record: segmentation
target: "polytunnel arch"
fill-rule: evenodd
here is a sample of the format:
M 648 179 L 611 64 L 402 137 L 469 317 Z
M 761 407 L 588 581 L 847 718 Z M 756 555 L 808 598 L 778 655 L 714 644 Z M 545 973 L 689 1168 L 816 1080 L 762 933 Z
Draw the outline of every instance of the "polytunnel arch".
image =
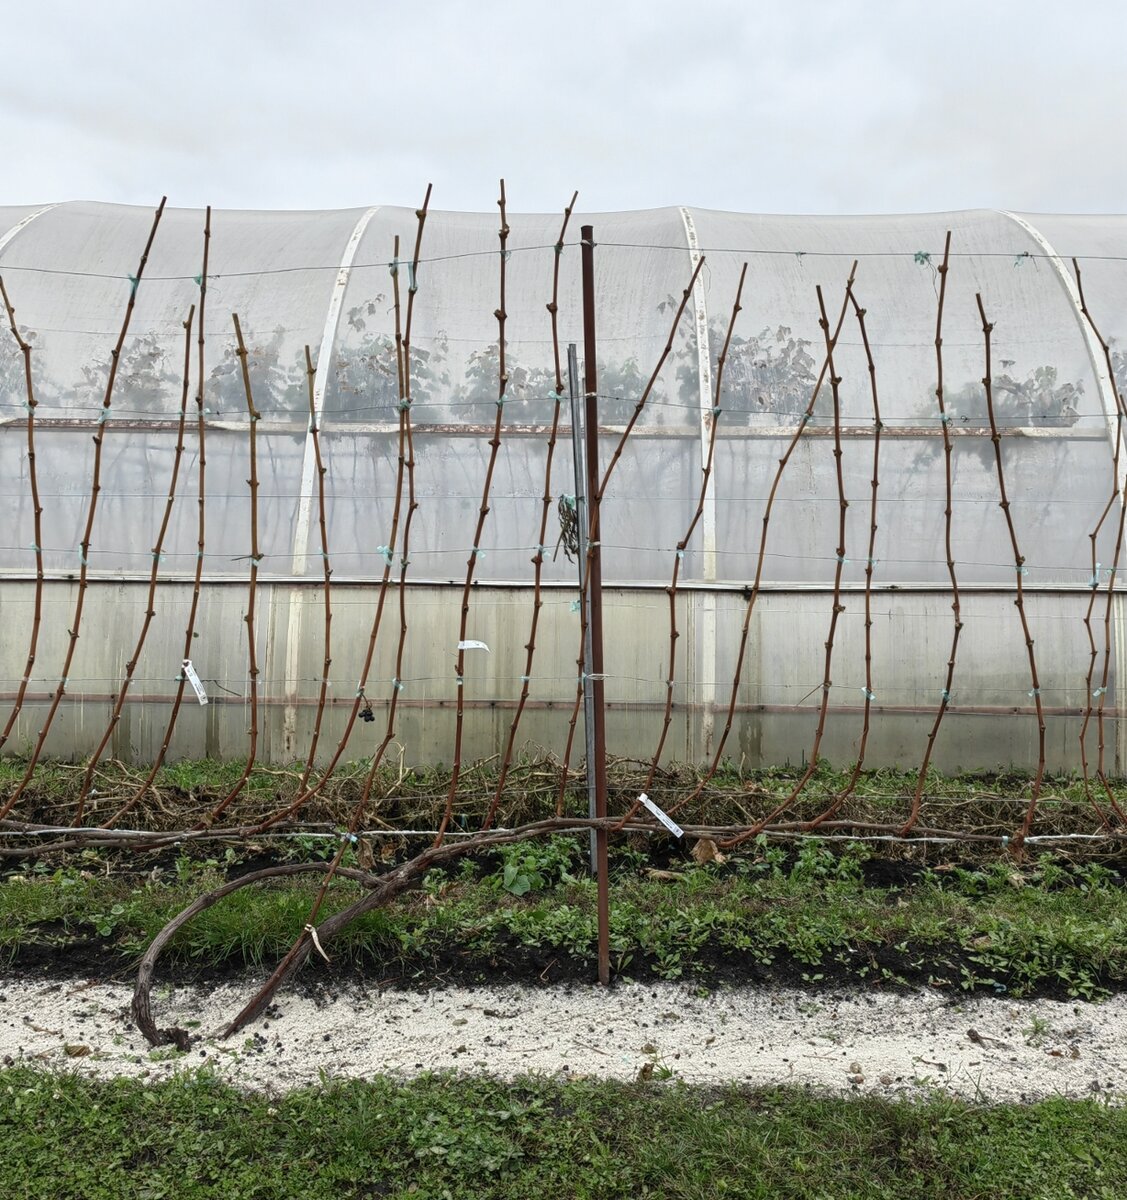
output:
M 607 573 L 617 678 L 609 682 L 613 749 L 653 744 L 667 685 L 665 591 L 677 543 L 694 510 L 713 406 L 716 362 L 742 261 L 750 262 L 702 525 L 683 555 L 677 613 L 682 632 L 670 757 L 706 759 L 724 710 L 769 479 L 818 371 L 816 283 L 836 307 L 853 257 L 859 260 L 856 293 L 869 310 L 888 429 L 882 474 L 877 665 L 882 725 L 872 762 L 915 763 L 941 685 L 946 608 L 939 425 L 933 411 L 935 266 L 946 228 L 953 229 L 952 296 L 943 331 L 955 417 L 956 535 L 969 612 L 962 685 L 939 756 L 950 767 L 1030 762 L 1029 684 L 1011 616 L 1014 566 L 1001 521 L 980 393 L 982 341 L 972 296 L 981 291 L 1006 363 L 1004 452 L 1022 534 L 1038 649 L 1044 655 L 1051 763 L 1073 767 L 1085 708 L 1090 534 L 1112 490 L 1110 438 L 1118 436 L 1118 399 L 1063 262 L 1078 253 L 1089 305 L 1118 353 L 1127 303 L 1124 220 L 982 212 L 878 218 L 772 217 L 672 208 L 594 216 L 608 455 L 668 335 L 672 309 L 700 256 L 705 258 L 667 364 L 608 492 Z M 310 537 L 316 517 L 311 442 L 298 359 L 306 343 L 316 352 L 315 401 L 324 429 L 340 647 L 332 678 L 339 704 L 355 693 L 355 656 L 383 555 L 396 424 L 387 402 L 388 270 L 394 236 L 413 244 L 415 211 L 384 205 L 327 213 L 214 213 L 215 256 L 208 314 L 209 538 L 201 644 L 205 673 L 231 702 L 187 714 L 174 754 L 237 754 L 244 734 L 245 652 L 239 640 L 247 548 L 245 408 L 233 367 L 230 312 L 246 317 L 262 401 L 264 753 L 281 761 L 299 755 L 308 733 L 321 623 Z M 441 757 L 453 694 L 451 597 L 464 572 L 494 406 L 497 215 L 431 212 L 419 270 L 419 521 L 411 592 L 416 611 L 402 726 L 412 753 Z M 121 205 L 67 204 L 5 210 L 0 266 L 45 378 L 41 410 L 50 630 L 73 594 L 77 535 L 88 500 L 89 440 L 101 367 L 150 213 Z M 49 747 L 79 757 L 96 739 L 125 661 L 125 628 L 137 620 L 161 488 L 170 468 L 179 324 L 195 291 L 203 213 L 170 209 L 138 296 L 138 345 L 109 422 L 106 477 L 90 570 L 100 612 Z M 484 550 L 478 563 L 475 606 L 491 656 L 474 666 L 473 754 L 489 755 L 503 741 L 516 697 L 551 403 L 547 302 L 559 215 L 513 215 L 509 266 L 513 384 Z M 817 407 L 782 480 L 729 752 L 750 762 L 800 760 L 808 744 L 834 564 L 833 421 Z M 148 759 L 173 682 L 194 548 L 191 445 L 161 577 L 160 614 L 115 749 L 124 758 Z M 0 606 L 14 615 L 0 635 L 0 694 L 10 700 L 19 678 L 31 561 L 22 418 L 9 386 L 0 433 L 6 504 L 20 533 L 0 549 Z M 574 689 L 574 566 L 545 562 L 546 632 L 528 720 L 529 740 L 555 749 Z M 860 337 L 848 322 L 840 350 L 849 547 L 864 545 L 872 423 Z M 847 762 L 856 747 L 864 562 L 850 549 L 842 580 L 846 607 L 827 754 Z M 560 340 L 581 342 L 574 226 L 562 257 Z M 14 746 L 31 740 L 60 646 L 48 632 Z M 1119 758 L 1121 600 L 1114 587 L 1108 718 Z M 1113 519 L 1100 532 L 1100 599 L 1115 555 Z M 556 462 L 552 495 L 571 490 L 569 461 Z M 376 677 L 388 688 L 390 634 L 379 648 Z
M 1115 447 L 1120 419 L 1115 385 L 1107 371 L 1101 346 L 1094 329 L 1084 315 L 1081 297 L 1077 284 L 1047 238 L 1027 217 L 1004 210 L 999 210 L 1026 231 L 1036 243 L 1055 273 L 1073 308 L 1079 332 L 1087 347 L 1092 369 L 1107 421 L 1109 442 Z M 1124 463 L 1119 480 L 1121 489 L 1127 481 L 1127 463 Z

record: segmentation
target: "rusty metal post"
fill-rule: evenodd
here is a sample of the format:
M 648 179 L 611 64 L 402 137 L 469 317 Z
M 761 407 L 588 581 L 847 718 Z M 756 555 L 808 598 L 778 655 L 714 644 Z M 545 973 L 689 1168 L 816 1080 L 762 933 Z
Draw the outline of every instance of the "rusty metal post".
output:
M 595 315 L 593 226 L 582 226 L 581 249 L 584 341 L 586 475 L 589 522 L 586 598 L 591 645 L 583 689 L 590 689 L 593 741 L 587 748 L 588 763 L 593 763 L 596 819 L 607 817 L 607 795 L 601 570 L 600 488 L 598 442 L 597 365 Z M 596 831 L 596 862 L 598 929 L 598 972 L 600 985 L 606 986 L 610 983 L 608 836 L 605 827 Z

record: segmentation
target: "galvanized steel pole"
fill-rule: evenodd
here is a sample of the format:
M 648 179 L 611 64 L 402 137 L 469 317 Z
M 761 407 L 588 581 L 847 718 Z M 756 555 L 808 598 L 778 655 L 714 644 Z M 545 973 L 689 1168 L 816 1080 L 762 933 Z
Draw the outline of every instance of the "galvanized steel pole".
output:
M 601 819 L 607 817 L 607 791 L 602 627 L 600 493 L 598 445 L 597 364 L 595 315 L 593 226 L 582 226 L 581 247 L 584 340 L 586 472 L 589 521 L 586 598 L 590 636 L 590 652 L 584 682 L 585 692 L 590 689 L 594 743 L 587 746 L 588 762 L 593 764 L 595 787 L 595 816 Z M 598 931 L 598 971 L 600 984 L 606 986 L 610 983 L 608 841 L 607 829 L 601 826 L 596 833 L 596 860 Z
M 570 342 L 567 356 L 568 366 L 574 474 L 578 573 L 580 594 L 585 595 L 587 562 L 588 510 L 586 500 L 586 477 L 583 432 L 584 425 L 582 409 L 580 405 L 578 360 L 576 345 Z M 594 711 L 590 689 L 583 687 L 585 747 L 594 747 Z M 586 771 L 589 817 L 596 817 L 596 794 L 593 753 L 586 753 Z M 598 872 L 597 830 L 591 828 L 589 838 L 590 875 L 597 878 Z M 591 629 L 589 621 L 585 620 L 583 663 L 588 664 L 591 659 Z

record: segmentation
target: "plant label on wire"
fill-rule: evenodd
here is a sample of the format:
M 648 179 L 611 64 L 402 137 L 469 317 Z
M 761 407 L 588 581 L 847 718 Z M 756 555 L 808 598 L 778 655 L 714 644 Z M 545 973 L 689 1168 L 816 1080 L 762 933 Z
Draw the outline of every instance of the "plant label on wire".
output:
M 183 674 L 195 692 L 200 705 L 207 705 L 209 701 L 202 682 L 190 659 L 184 659 L 182 665 Z
M 645 793 L 641 793 L 638 798 L 640 803 L 664 825 L 675 837 L 680 838 L 684 835 L 680 826 L 649 798 Z

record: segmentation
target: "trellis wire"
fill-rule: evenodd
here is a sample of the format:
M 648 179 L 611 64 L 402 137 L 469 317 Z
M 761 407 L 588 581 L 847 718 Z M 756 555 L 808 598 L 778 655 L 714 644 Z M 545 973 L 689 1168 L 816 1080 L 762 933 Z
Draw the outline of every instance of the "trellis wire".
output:
M 250 696 L 250 725 L 246 760 L 241 776 L 207 818 L 205 823 L 210 825 L 226 810 L 246 786 L 255 763 L 259 736 L 258 717 L 259 691 L 256 634 L 256 613 L 257 587 L 260 558 L 258 508 L 257 425 L 260 415 L 254 404 L 248 364 L 248 355 L 238 314 L 231 314 L 237 341 L 237 349 L 248 414 L 248 443 L 250 476 L 248 480 L 250 512 L 250 543 L 247 609 L 244 619 L 247 633 L 248 673 Z
M 530 693 L 536 646 L 536 639 L 543 602 L 541 594 L 544 558 L 552 499 L 552 471 L 557 443 L 564 386 L 558 323 L 560 260 L 567 229 L 578 195 L 576 191 L 565 208 L 553 266 L 552 297 L 546 307 L 550 315 L 553 364 L 555 379 L 555 405 L 547 444 L 538 543 L 532 561 L 534 569 L 532 611 L 519 699 L 512 719 L 492 801 L 481 825 L 486 831 L 492 824 L 501 801 L 515 749 L 517 733 Z
M 33 548 L 35 559 L 35 576 L 34 609 L 30 631 L 27 658 L 13 707 L 0 735 L 0 750 L 7 741 L 22 709 L 35 661 L 42 622 L 44 578 L 42 521 L 43 509 L 40 497 L 35 439 L 35 415 L 38 402 L 35 398 L 31 357 L 32 349 L 30 342 L 21 335 L 15 319 L 15 311 L 1 276 L 0 290 L 12 335 L 16 342 L 23 360 L 27 416 L 27 448 L 29 483 L 33 512 Z
M 945 483 L 944 540 L 948 573 L 952 597 L 952 635 L 944 685 L 927 740 L 926 749 L 921 763 L 911 810 L 901 832 L 907 835 L 918 821 L 925 782 L 939 731 L 951 701 L 958 647 L 963 627 L 958 579 L 953 548 L 953 480 L 950 423 L 945 405 L 942 332 L 952 231 L 948 230 L 945 239 L 942 262 L 937 269 L 940 281 L 937 307 L 935 340 L 936 376 L 935 394 L 942 427 Z
M 126 663 L 126 671 L 114 702 L 110 718 L 99 742 L 90 756 L 80 788 L 78 803 L 80 814 L 91 789 L 96 768 L 119 722 L 129 688 L 133 682 L 137 666 L 156 612 L 156 595 L 164 544 L 171 520 L 185 444 L 187 406 L 190 384 L 191 340 L 195 309 L 193 304 L 184 323 L 185 335 L 185 349 L 182 388 L 174 456 L 161 524 L 153 547 L 147 599 L 143 620 L 132 652 Z
M 1091 626 L 1091 620 L 1100 580 L 1097 541 L 1101 528 L 1118 499 L 1119 509 L 1112 567 L 1108 575 L 1104 619 L 1104 651 L 1100 685 L 1098 691 L 1097 720 L 1098 742 L 1097 776 L 1113 811 L 1122 822 L 1127 820 L 1112 791 L 1105 768 L 1105 707 L 1112 651 L 1111 619 L 1114 584 L 1122 551 L 1127 513 L 1127 498 L 1121 495 L 1120 466 L 1125 434 L 1124 423 L 1127 418 L 1127 404 L 1116 383 L 1110 348 L 1095 322 L 1086 302 L 1079 265 L 1074 257 L 1073 264 L 1081 312 L 1101 348 L 1105 367 L 1114 392 L 1117 415 L 1112 463 L 1112 485 L 1108 501 L 1090 535 L 1092 572 L 1091 593 L 1084 621 L 1091 652 L 1086 681 L 1086 711 L 1079 735 L 1082 769 L 1086 792 L 1106 827 L 1109 821 L 1091 794 L 1086 744 L 1086 738 L 1096 694 L 1092 687 L 1097 650 Z
M 779 485 L 795 448 L 804 437 L 833 438 L 838 529 L 832 585 L 825 588 L 831 603 L 816 724 L 802 776 L 792 791 L 770 813 L 727 835 L 733 846 L 765 831 L 779 832 L 783 826 L 808 832 L 834 828 L 843 804 L 858 786 L 874 714 L 872 612 L 881 440 L 884 429 L 877 395 L 876 365 L 865 324 L 865 313 L 854 294 L 855 263 L 846 285 L 846 298 L 836 325 L 831 332 L 820 286 L 815 290 L 821 312 L 825 359 L 804 414 L 795 427 L 779 426 L 769 433 L 787 443 L 767 499 L 755 576 L 744 614 L 741 648 L 732 674 L 728 719 L 703 779 L 672 802 L 668 811 L 684 810 L 701 799 L 722 761 L 735 712 L 745 710 L 738 699 L 752 613 L 763 586 L 763 567 L 768 556 L 767 532 Z M 395 352 L 399 394 L 398 447 L 393 519 L 360 681 L 343 733 L 329 762 L 311 784 L 324 720 L 332 707 L 328 693 L 332 653 L 330 635 L 333 609 L 325 477 L 313 385 L 314 366 L 307 346 L 304 366 L 310 407 L 309 430 L 315 459 L 324 599 L 324 660 L 316 699 L 312 733 L 296 796 L 254 827 L 263 833 L 282 822 L 299 819 L 302 808 L 322 791 L 342 759 L 362 708 L 370 712 L 365 687 L 371 687 L 375 648 L 392 589 L 398 590 L 399 634 L 392 680 L 380 680 L 389 689 L 386 699 L 387 727 L 381 743 L 374 749 L 351 826 L 361 829 L 380 766 L 395 734 L 396 713 L 410 701 L 403 696 L 409 605 L 410 524 L 418 506 L 415 478 L 411 329 L 420 263 L 428 261 L 419 254 L 430 190 L 419 213 L 414 253 L 410 267 L 406 322 L 402 326 L 398 239 L 393 247 L 393 287 L 395 292 Z M 847 781 L 831 798 L 822 812 L 799 821 L 779 823 L 784 813 L 801 797 L 821 758 L 821 748 L 830 714 L 833 652 L 845 587 L 856 590 L 855 583 L 845 583 L 845 513 L 848 504 L 842 471 L 843 441 L 866 431 L 846 427 L 835 361 L 844 319 L 851 308 L 865 349 L 874 426 L 866 434 L 873 444 L 869 536 L 864 580 L 864 701 L 860 706 L 836 705 L 833 710 L 863 714 L 857 755 Z M 445 816 L 433 834 L 439 842 L 449 832 L 455 805 L 464 794 L 460 776 L 468 769 L 463 752 L 463 727 L 468 710 L 479 703 L 512 708 L 499 766 L 488 794 L 482 829 L 490 829 L 501 816 L 521 722 L 530 702 L 536 642 L 542 608 L 544 545 L 553 501 L 552 463 L 561 427 L 558 401 L 564 389 L 559 346 L 560 264 L 573 203 L 568 204 L 556 245 L 551 300 L 548 307 L 554 368 L 553 415 L 550 424 L 528 427 L 527 436 L 542 437 L 546 448 L 543 491 L 537 497 L 538 542 L 532 560 L 532 609 L 517 697 L 472 702 L 465 695 L 466 634 L 501 443 L 516 426 L 503 420 L 509 380 L 506 356 L 508 225 L 503 180 L 500 203 L 499 305 L 495 313 L 498 329 L 497 412 L 481 436 L 488 434 L 489 452 L 463 584 L 456 680 L 453 776 L 446 797 Z M 1085 784 L 1089 783 L 1086 734 L 1093 716 L 1100 736 L 1096 776 L 1107 797 L 1107 808 L 1091 801 L 1105 829 L 1110 832 L 1112 816 L 1125 820 L 1106 773 L 1104 724 L 1119 710 L 1108 707 L 1108 689 L 1112 658 L 1112 605 L 1124 531 L 1124 506 L 1118 481 L 1124 401 L 1116 390 L 1120 421 L 1112 458 L 1113 492 L 1091 534 L 1093 579 L 1085 618 L 1089 652 L 1084 720 L 1080 735 Z M 938 432 L 944 442 L 945 548 L 954 619 L 945 686 L 936 708 L 908 817 L 897 827 L 901 837 L 910 837 L 918 828 L 929 768 L 941 723 L 951 707 L 956 655 L 962 628 L 959 573 L 953 543 L 954 472 L 951 458 L 956 438 L 978 431 L 951 428 L 951 416 L 944 399 L 943 322 L 947 275 L 953 255 L 948 232 L 942 262 L 935 270 L 939 286 L 935 338 Z M 1015 849 L 1035 835 L 1032 831 L 1046 766 L 1046 716 L 1072 709 L 1048 707 L 1044 702 L 1026 606 L 1025 559 L 1022 557 L 1006 489 L 1002 452 L 1002 436 L 1015 431 L 1001 424 L 993 395 L 990 325 L 982 296 L 977 297 L 986 352 L 984 387 L 997 486 L 1017 571 L 1016 609 L 1026 644 L 1039 751 L 1024 820 L 1010 843 Z M 699 523 L 711 487 L 718 438 L 722 436 L 724 369 L 741 301 L 743 273 L 716 367 L 713 414 L 705 445 L 701 481 L 695 510 L 674 549 L 670 584 L 665 588 L 669 605 L 669 666 L 660 682 L 664 696 L 660 702 L 636 702 L 659 710 L 662 717 L 653 753 L 646 762 L 644 789 L 653 787 L 667 744 L 676 702 L 677 598 L 682 587 L 683 557 Z M 133 651 L 110 697 L 110 717 L 97 748 L 85 760 L 74 828 L 88 828 L 83 822 L 96 771 L 137 679 L 137 666 L 156 608 L 157 587 L 169 577 L 159 570 L 185 448 L 187 398 L 189 385 L 191 314 L 186 325 L 185 366 L 174 457 L 163 517 L 148 572 L 148 598 Z M 260 706 L 291 702 L 259 694 L 264 681 L 256 660 L 255 601 L 260 564 L 266 556 L 259 544 L 257 442 L 262 427 L 251 394 L 247 349 L 235 317 L 241 369 L 249 412 L 251 554 L 248 584 L 248 694 L 238 695 L 250 708 L 249 744 L 240 778 L 205 819 L 216 823 L 246 788 L 258 759 Z M 63 678 L 53 697 L 23 782 L 8 797 L 0 819 L 9 815 L 33 778 L 52 721 L 62 700 L 82 616 L 83 595 L 90 580 L 89 557 L 95 551 L 91 539 L 101 480 L 101 439 L 104 437 L 119 352 L 127 331 L 137 286 L 131 291 L 95 437 L 96 453 L 81 545 L 82 569 Z M 20 334 L 6 290 L 3 295 L 13 336 L 24 358 L 30 484 L 35 519 L 36 589 L 28 663 L 0 745 L 26 707 L 40 626 L 44 623 L 43 586 L 42 503 L 35 468 L 36 401 L 31 377 L 31 342 Z M 607 488 L 628 450 L 641 452 L 645 444 L 639 422 L 647 406 L 656 403 L 654 390 L 663 369 L 667 366 L 683 315 L 704 261 L 698 263 L 676 310 L 665 343 L 625 425 L 613 427 L 615 444 L 598 489 L 598 499 L 606 500 Z M 210 209 L 204 231 L 203 271 L 199 277 L 198 379 L 195 385 L 199 439 L 199 524 L 191 614 L 186 631 L 185 658 L 190 657 L 207 553 L 204 538 L 204 430 L 208 425 L 204 400 L 204 321 L 202 319 L 208 279 Z M 101 834 L 112 835 L 120 821 L 152 787 L 172 743 L 185 682 L 182 672 L 158 757 L 146 779 L 123 806 L 102 823 Z M 561 804 L 573 775 L 570 759 L 586 670 L 582 649 L 576 663 L 580 670 L 558 785 Z M 1105 586 L 1100 578 L 1095 545 L 1108 516 L 1120 500 L 1115 555 Z M 832 396 L 832 423 L 815 430 L 809 422 L 826 379 Z M 1096 676 L 1100 656 L 1092 624 L 1097 591 L 1104 590 L 1103 666 Z M 1109 375 L 1113 375 L 1110 348 L 1098 331 L 1083 296 L 1079 268 L 1074 261 L 1082 313 L 1103 349 Z M 630 801 L 617 819 L 619 829 L 647 827 L 637 821 L 638 803 Z M 159 210 L 137 274 L 140 278 L 159 222 Z M 589 541 L 601 541 L 602 531 L 595 522 L 589 526 Z M 289 690 L 301 681 L 272 679 Z M 906 432 L 919 437 L 917 424 Z M 1014 706 L 1012 711 L 1027 711 L 1026 705 Z M 966 705 L 967 712 L 987 710 Z
M 79 548 L 79 571 L 76 598 L 61 675 L 29 759 L 25 773 L 6 803 L 0 810 L 0 819 L 7 816 L 30 782 L 66 689 L 67 680 L 79 639 L 89 574 L 89 552 L 93 534 L 99 494 L 103 447 L 121 353 L 135 306 L 137 292 L 164 210 L 167 197 L 162 197 L 154 216 L 151 228 L 134 277 L 116 343 L 111 352 L 111 361 L 97 426 L 93 438 L 95 450 L 86 520 Z
M 199 316 L 197 340 L 197 383 L 195 395 L 198 458 L 197 473 L 197 546 L 193 577 L 192 596 L 185 631 L 182 660 L 186 662 L 191 659 L 202 590 L 206 526 L 206 436 L 205 375 L 206 355 L 205 322 L 211 231 L 211 206 L 205 211 L 201 269 L 199 277 Z M 171 746 L 176 721 L 182 706 L 187 679 L 183 665 L 177 677 L 177 686 L 162 741 L 146 778 L 127 803 L 110 818 L 109 824 L 114 824 L 138 804 L 159 773 Z
M 455 666 L 456 712 L 451 779 L 445 812 L 436 837 L 436 845 L 440 845 L 453 814 L 454 801 L 462 766 L 465 702 L 464 671 L 468 623 L 471 606 L 471 593 L 479 557 L 485 552 L 482 545 L 486 520 L 489 512 L 493 478 L 501 446 L 503 423 L 503 407 L 506 400 L 509 377 L 506 370 L 506 293 L 509 226 L 507 221 L 505 185 L 503 178 L 500 182 L 499 273 L 499 304 L 494 314 L 498 324 L 498 367 L 496 412 L 478 513 L 463 586 Z

